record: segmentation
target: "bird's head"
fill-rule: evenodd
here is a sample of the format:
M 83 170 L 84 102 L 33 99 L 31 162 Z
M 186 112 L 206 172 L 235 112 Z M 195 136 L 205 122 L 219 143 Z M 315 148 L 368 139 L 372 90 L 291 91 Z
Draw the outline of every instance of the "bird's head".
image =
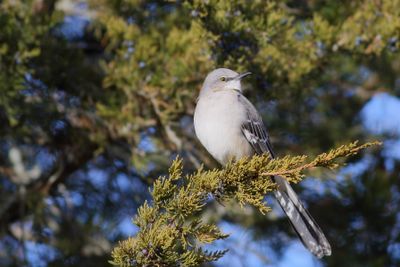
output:
M 204 82 L 200 93 L 201 95 L 210 93 L 211 92 L 216 92 L 226 90 L 233 90 L 242 91 L 241 84 L 241 79 L 250 74 L 250 72 L 247 72 L 240 74 L 232 70 L 225 68 L 218 68 L 209 73 L 206 78 Z

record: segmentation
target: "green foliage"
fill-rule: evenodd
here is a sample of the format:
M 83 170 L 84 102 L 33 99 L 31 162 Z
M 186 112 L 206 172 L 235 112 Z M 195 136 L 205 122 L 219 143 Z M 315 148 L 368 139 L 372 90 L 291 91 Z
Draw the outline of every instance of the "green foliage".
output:
M 279 99 L 278 111 L 286 116 L 287 127 L 297 127 L 290 121 L 300 121 L 295 116 L 301 108 L 307 109 L 303 99 L 324 97 L 330 90 L 323 90 L 320 96 L 314 89 L 332 81 L 323 74 L 336 75 L 335 70 L 345 67 L 335 65 L 336 60 L 342 64 L 350 52 L 358 60 L 364 60 L 366 56 L 383 54 L 399 48 L 399 42 L 395 41 L 400 31 L 399 15 L 394 7 L 399 1 L 351 1 L 347 4 L 319 4 L 312 2 L 298 6 L 290 1 L 195 1 L 160 2 L 154 1 L 104 1 L 100 6 L 98 1 L 93 1 L 93 8 L 100 13 L 96 20 L 99 36 L 105 43 L 110 57 L 104 64 L 105 72 L 104 87 L 115 93 L 114 97 L 97 103 L 97 110 L 112 131 L 128 140 L 135 150 L 140 140 L 140 132 L 150 127 L 158 127 L 159 131 L 150 137 L 158 150 L 147 153 L 151 162 L 161 150 L 188 151 L 194 154 L 199 153 L 184 142 L 192 137 L 180 129 L 179 120 L 192 113 L 194 100 L 201 82 L 210 69 L 221 66 L 229 67 L 238 71 L 251 71 L 255 78 L 251 81 L 249 93 L 254 97 L 261 95 L 263 99 Z M 333 122 L 331 117 L 315 126 L 325 130 L 327 126 L 341 128 L 331 132 L 333 134 L 345 128 L 346 121 L 340 120 Z M 146 152 L 138 151 L 131 156 L 135 166 L 147 166 L 149 160 L 137 155 Z M 330 106 L 311 107 L 324 119 Z M 302 116 L 305 125 L 316 124 L 310 118 Z M 355 102 L 342 105 L 358 105 L 358 98 L 350 100 Z M 327 142 L 339 137 L 326 135 Z M 269 123 L 274 126 L 274 118 L 268 118 Z M 338 12 L 341 16 L 335 16 L 328 12 Z M 157 158 L 165 166 L 167 161 Z M 201 154 L 202 160 L 207 160 L 207 156 Z M 337 60 L 342 54 L 344 59 Z M 149 12 L 147 7 L 154 7 Z
M 311 162 L 306 162 L 306 156 L 288 156 L 271 160 L 268 155 L 256 155 L 249 159 L 243 158 L 236 162 L 231 162 L 223 170 L 215 169 L 207 171 L 201 168 L 196 173 L 189 175 L 183 175 L 182 159 L 176 159 L 169 168 L 169 177 L 161 177 L 154 182 L 151 194 L 153 199 L 151 206 L 146 201 L 139 209 L 133 222 L 140 228 L 137 235 L 122 242 L 112 252 L 113 259 L 112 264 L 122 266 L 197 266 L 203 263 L 218 260 L 226 251 L 209 252 L 202 249 L 200 244 L 209 243 L 229 237 L 222 233 L 216 225 L 203 223 L 198 215 L 212 196 L 220 201 L 231 199 L 237 200 L 242 205 L 251 205 L 255 207 L 263 214 L 271 210 L 264 201 L 265 195 L 277 188 L 270 176 L 279 176 L 296 183 L 304 178 L 303 171 L 316 167 L 326 167 L 331 169 L 339 167 L 338 158 L 351 156 L 363 149 L 381 143 L 377 142 L 367 143 L 359 146 L 354 142 L 318 155 Z
M 194 172 L 202 164 L 211 168 L 217 165 L 197 140 L 191 127 L 194 105 L 204 77 L 212 68 L 223 67 L 254 73 L 245 82 L 245 93 L 257 107 L 263 117 L 275 149 L 279 155 L 306 154 L 311 158 L 332 147 L 358 139 L 364 141 L 378 138 L 365 129 L 359 115 L 362 108 L 375 94 L 383 91 L 394 97 L 399 96 L 400 53 L 399 0 L 280 1 L 242 0 L 229 1 L 87 0 L 1 0 L 0 7 L 0 246 L 0 266 L 36 265 L 29 256 L 32 247 L 45 266 L 102 266 L 106 264 L 112 247 L 127 235 L 120 224 L 150 196 L 147 187 L 154 182 L 152 178 L 165 175 L 171 161 L 178 153 L 183 158 L 187 172 Z M 323 260 L 327 266 L 398 266 L 399 259 L 387 252 L 398 243 L 396 213 L 398 209 L 399 165 L 397 160 L 388 159 L 385 147 L 384 153 L 367 153 L 351 159 L 351 164 L 368 164 L 362 174 L 349 175 L 352 179 L 339 180 L 323 194 L 313 194 L 311 189 L 303 197 L 335 248 L 335 256 Z M 237 203 L 258 205 L 262 202 L 259 195 L 268 185 L 246 187 L 239 181 L 229 180 L 225 192 L 220 190 L 213 196 L 221 202 L 226 194 L 237 200 L 216 211 L 216 203 L 207 200 L 207 206 L 180 191 L 183 182 L 178 167 L 175 180 L 164 179 L 156 188 L 157 202 L 170 202 L 168 212 L 176 209 L 191 222 L 198 216 L 212 219 L 212 223 L 227 222 L 243 228 L 256 237 L 272 243 L 275 253 L 285 248 L 292 234 L 285 219 L 262 215 L 255 209 L 237 210 Z M 168 201 L 178 193 L 192 204 L 189 210 L 178 201 Z M 291 177 L 297 176 L 295 162 L 308 162 L 306 158 L 293 159 L 294 176 L 289 172 L 281 175 Z M 316 169 L 312 174 L 321 177 L 331 174 L 323 169 Z M 282 172 L 287 167 L 274 165 L 271 170 Z M 192 249 L 187 261 L 199 255 Z M 211 237 L 198 233 L 198 238 L 207 241 Z M 231 237 L 224 245 L 233 246 Z M 255 256 L 254 252 L 247 250 L 243 253 Z M 182 251 L 183 243 L 177 246 L 177 251 Z M 343 217 L 332 212 L 338 210 Z
M 0 23 L 1 27 L 0 36 L 0 101 L 1 107 L 8 115 L 8 123 L 13 126 L 17 125 L 21 115 L 18 108 L 24 101 L 19 93 L 26 88 L 24 84 L 28 75 L 32 75 L 34 71 L 29 66 L 30 62 L 41 54 L 41 42 L 53 25 L 62 18 L 56 14 L 52 16 L 34 16 L 41 11 L 34 8 L 34 1 L 30 0 L 23 4 L 18 1 L 11 3 L 7 1 L 0 3 Z

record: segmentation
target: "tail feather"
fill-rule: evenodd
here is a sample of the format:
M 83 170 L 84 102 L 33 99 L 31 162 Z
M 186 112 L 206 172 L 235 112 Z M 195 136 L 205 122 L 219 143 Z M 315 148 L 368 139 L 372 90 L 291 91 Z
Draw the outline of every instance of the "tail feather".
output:
M 274 192 L 278 202 L 289 219 L 292 225 L 305 247 L 309 249 L 316 257 L 320 258 L 331 255 L 331 247 L 323 232 L 309 213 L 304 207 L 297 195 L 287 181 L 280 177 L 273 177 L 278 186 L 278 190 Z

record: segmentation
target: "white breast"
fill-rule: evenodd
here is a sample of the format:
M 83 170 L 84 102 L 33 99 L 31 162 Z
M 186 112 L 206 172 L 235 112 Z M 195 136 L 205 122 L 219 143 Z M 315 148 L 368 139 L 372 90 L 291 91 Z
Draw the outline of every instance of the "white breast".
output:
M 238 100 L 238 97 L 244 97 L 233 90 L 213 92 L 208 95 L 202 96 L 199 100 L 196 107 L 194 117 L 194 125 L 196 134 L 202 144 L 214 158 L 222 164 L 226 164 L 231 159 L 238 159 L 244 156 L 250 156 L 252 153 L 252 148 L 241 132 L 241 125 L 246 119 L 246 112 Z

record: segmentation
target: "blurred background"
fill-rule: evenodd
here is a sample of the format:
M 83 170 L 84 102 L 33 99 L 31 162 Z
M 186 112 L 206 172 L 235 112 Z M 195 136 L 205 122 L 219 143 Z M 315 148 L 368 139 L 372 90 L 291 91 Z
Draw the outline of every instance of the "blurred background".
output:
M 207 168 L 219 167 L 195 139 L 192 123 L 193 108 L 202 82 L 208 72 L 217 67 L 228 67 L 239 72 L 250 71 L 254 74 L 245 80 L 245 93 L 261 112 L 278 155 L 316 154 L 357 139 L 361 141 L 383 140 L 383 147 L 366 151 L 349 159 L 347 165 L 336 172 L 325 170 L 314 170 L 295 188 L 332 243 L 333 255 L 320 261 L 312 257 L 302 246 L 279 208 L 275 208 L 266 217 L 249 207 L 242 209 L 234 205 L 211 204 L 202 216 L 219 224 L 231 237 L 210 247 L 231 249 L 222 259 L 210 266 L 375 266 L 400 266 L 400 52 L 400 0 L 329 1 L 318 0 L 284 1 L 227 1 L 59 0 L 2 0 L 0 4 L 0 266 L 109 266 L 110 252 L 117 242 L 135 234 L 137 228 L 130 222 L 138 206 L 150 197 L 148 188 L 158 176 L 166 174 L 170 163 L 178 155 L 183 157 L 186 171 L 190 173 L 204 163 Z

